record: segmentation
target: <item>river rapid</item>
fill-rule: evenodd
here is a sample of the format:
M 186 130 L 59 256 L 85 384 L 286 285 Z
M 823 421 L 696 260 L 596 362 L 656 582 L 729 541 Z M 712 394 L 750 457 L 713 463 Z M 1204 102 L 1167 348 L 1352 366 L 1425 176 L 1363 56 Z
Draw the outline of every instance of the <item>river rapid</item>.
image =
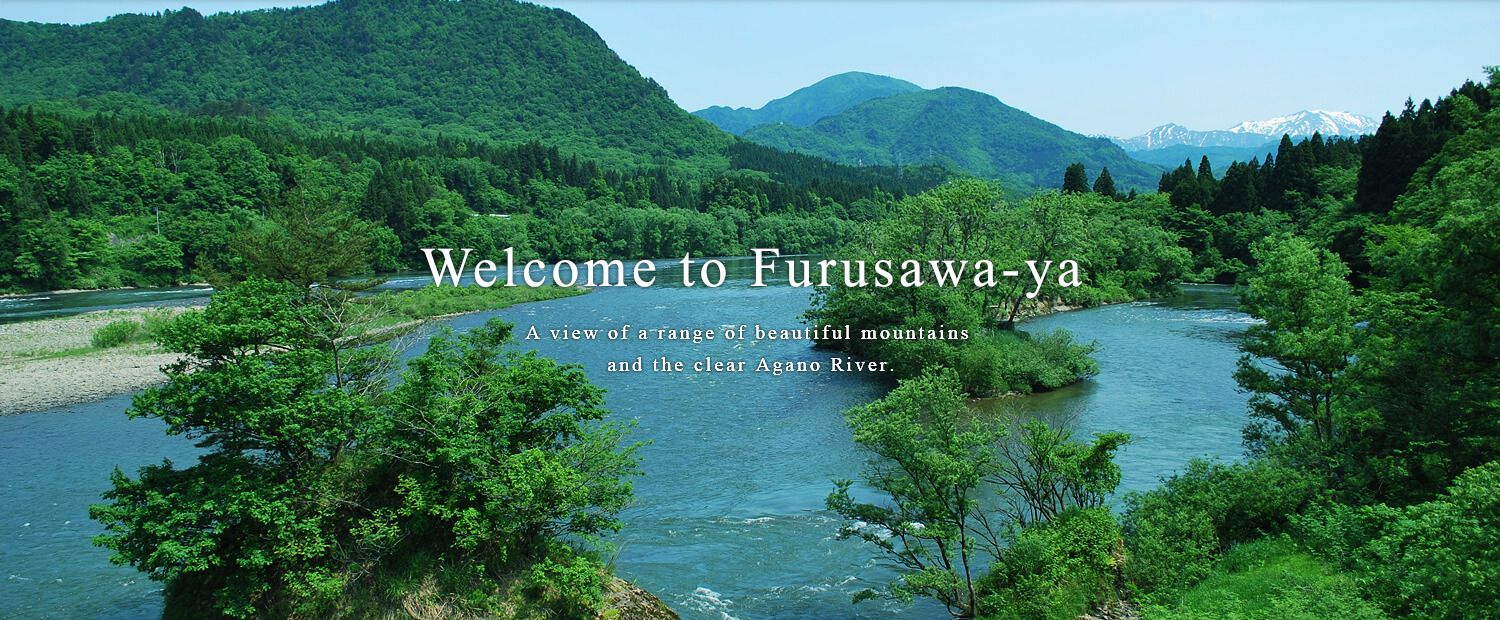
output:
M 866 457 L 853 443 L 840 412 L 878 397 L 888 387 L 864 372 L 750 373 L 758 359 L 825 364 L 836 355 L 799 341 L 748 339 L 669 342 L 552 340 L 544 334 L 554 328 L 721 328 L 743 324 L 777 329 L 802 327 L 797 318 L 808 306 L 810 290 L 784 287 L 746 288 L 747 268 L 731 268 L 730 281 L 720 288 L 674 286 L 668 270 L 656 288 L 603 289 L 581 296 L 462 316 L 427 328 L 467 330 L 497 316 L 516 323 L 518 336 L 536 326 L 544 339 L 521 343 L 551 357 L 580 364 L 605 389 L 615 418 L 638 422 L 632 439 L 650 442 L 640 450 L 645 475 L 636 481 L 636 503 L 622 515 L 626 526 L 615 539 L 615 572 L 651 591 L 688 619 L 946 618 L 934 604 L 850 603 L 852 594 L 887 582 L 894 574 L 869 544 L 835 539 L 839 522 L 822 507 L 834 479 L 857 478 Z M 1117 456 L 1125 475 L 1121 491 L 1148 489 L 1195 456 L 1239 459 L 1245 400 L 1232 381 L 1237 339 L 1250 322 L 1225 287 L 1187 286 L 1178 297 L 1057 314 L 1029 321 L 1022 328 L 1033 331 L 1067 328 L 1081 341 L 1098 343 L 1099 376 L 1053 393 L 988 400 L 975 406 L 1071 424 L 1081 436 L 1110 429 L 1130 432 L 1135 440 Z M 157 421 L 125 419 L 128 394 L 101 401 L 0 418 L 0 611 L 0 618 L 159 618 L 160 587 L 132 569 L 110 565 L 107 551 L 89 545 L 101 528 L 86 516 L 116 466 L 128 471 L 167 458 L 190 463 L 195 451 L 184 439 L 165 436 Z M 747 360 L 747 372 L 608 372 L 608 363 L 636 358 L 694 359 Z M 97 305 L 114 306 L 152 302 L 149 291 L 91 294 Z M 387 284 L 395 289 L 421 285 L 425 278 L 413 276 Z M 165 301 L 195 298 L 180 289 L 162 292 Z M 69 305 L 52 301 L 45 314 L 68 313 Z

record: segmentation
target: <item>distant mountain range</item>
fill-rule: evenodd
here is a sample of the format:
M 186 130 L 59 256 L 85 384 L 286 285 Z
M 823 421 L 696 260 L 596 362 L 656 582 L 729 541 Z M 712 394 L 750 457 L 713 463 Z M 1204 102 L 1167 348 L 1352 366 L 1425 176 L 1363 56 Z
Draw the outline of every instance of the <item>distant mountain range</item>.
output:
M 1255 148 L 1269 142 L 1278 141 L 1283 134 L 1295 138 L 1312 136 L 1315 132 L 1327 136 L 1355 136 L 1373 133 L 1379 126 L 1375 119 L 1346 112 L 1334 112 L 1319 110 L 1305 110 L 1292 114 L 1263 120 L 1242 122 L 1226 130 L 1197 131 L 1172 123 L 1162 125 L 1134 138 L 1112 138 L 1116 143 L 1131 152 L 1160 149 L 1174 146 Z
M 783 123 L 805 127 L 825 117 L 840 113 L 849 108 L 869 100 L 903 93 L 921 91 L 921 87 L 909 82 L 891 77 L 861 72 L 848 72 L 826 78 L 812 85 L 799 89 L 784 97 L 772 100 L 759 109 L 713 106 L 692 113 L 738 136 L 757 125 Z
M 828 158 L 836 162 L 859 165 L 936 164 L 978 176 L 996 179 L 1015 189 L 1060 186 L 1062 175 L 1068 164 L 1081 161 L 1092 176 L 1107 166 L 1119 188 L 1155 188 L 1161 169 L 1134 159 L 1106 138 L 1092 138 L 1066 130 L 1004 104 L 990 94 L 954 87 L 925 90 L 903 80 L 865 73 L 847 73 L 828 78 L 754 110 L 713 107 L 694 114 L 761 145 Z

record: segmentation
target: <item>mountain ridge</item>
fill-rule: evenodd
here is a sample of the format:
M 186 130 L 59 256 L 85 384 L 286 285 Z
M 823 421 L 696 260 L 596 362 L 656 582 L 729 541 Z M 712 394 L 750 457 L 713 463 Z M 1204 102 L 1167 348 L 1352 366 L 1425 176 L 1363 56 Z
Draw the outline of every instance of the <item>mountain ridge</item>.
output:
M 822 118 L 836 114 L 866 101 L 891 95 L 924 90 L 918 85 L 893 77 L 858 71 L 850 71 L 825 78 L 811 85 L 800 88 L 785 96 L 771 100 L 759 108 L 711 106 L 692 113 L 735 135 L 742 135 L 755 126 L 766 124 L 787 123 L 798 126 L 808 126 Z
M 1064 129 L 1005 104 L 991 94 L 955 87 L 945 87 L 900 94 L 871 100 L 802 128 L 788 124 L 756 126 L 744 134 L 747 139 L 772 147 L 826 157 L 837 162 L 860 165 L 901 165 L 935 163 L 980 176 L 997 179 L 1013 187 L 1059 187 L 1065 167 L 1081 160 L 1092 176 L 1107 166 L 1119 187 L 1151 188 L 1159 180 L 1160 168 L 1128 157 L 1124 150 L 1105 138 L 1092 138 Z
M 1262 120 L 1244 121 L 1224 130 L 1194 130 L 1175 123 L 1168 123 L 1155 127 L 1141 135 L 1129 138 L 1110 138 L 1129 152 L 1153 150 L 1176 146 L 1254 148 L 1268 142 L 1277 141 L 1284 134 L 1294 138 L 1309 137 L 1313 134 L 1351 136 L 1373 133 L 1378 127 L 1378 121 L 1358 114 L 1320 110 L 1303 110 L 1298 112 Z

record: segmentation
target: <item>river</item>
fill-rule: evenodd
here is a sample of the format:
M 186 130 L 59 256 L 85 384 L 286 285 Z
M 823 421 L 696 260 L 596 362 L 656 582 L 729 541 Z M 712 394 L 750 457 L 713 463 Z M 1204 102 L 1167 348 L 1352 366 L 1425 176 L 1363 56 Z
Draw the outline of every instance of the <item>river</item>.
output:
M 608 361 L 665 355 L 690 362 L 705 355 L 726 359 L 828 360 L 829 355 L 799 342 L 593 342 L 544 340 L 527 344 L 547 355 L 583 365 L 592 379 L 608 390 L 607 403 L 619 419 L 636 419 L 645 475 L 636 481 L 636 503 L 624 513 L 625 528 L 616 538 L 616 572 L 650 590 L 688 619 L 945 618 L 941 609 L 932 604 L 850 603 L 852 594 L 887 581 L 893 575 L 867 543 L 835 539 L 838 522 L 821 508 L 835 478 L 857 478 L 865 458 L 855 447 L 839 413 L 881 395 L 884 386 L 862 374 L 607 373 Z M 1225 287 L 1192 286 L 1171 300 L 1123 304 L 1050 316 L 1026 322 L 1025 330 L 1070 329 L 1080 341 L 1097 341 L 1101 373 L 1090 381 L 1048 394 L 998 399 L 981 404 L 1070 422 L 1083 434 L 1105 430 L 1128 430 L 1135 438 L 1119 455 L 1126 490 L 1146 489 L 1196 455 L 1238 459 L 1246 398 L 1234 390 L 1235 340 L 1249 322 Z M 165 437 L 160 422 L 124 418 L 129 396 L 0 419 L 0 600 L 0 617 L 148 619 L 160 615 L 160 586 L 129 568 L 109 565 L 107 552 L 88 543 L 100 528 L 86 516 L 116 465 L 128 471 L 166 457 L 186 463 L 194 452 L 182 439 Z M 703 327 L 759 323 L 767 327 L 795 327 L 809 300 L 808 289 L 744 287 L 745 270 L 736 268 L 723 288 L 600 289 L 591 294 L 460 317 L 444 323 L 456 330 L 468 329 L 496 315 L 526 328 Z

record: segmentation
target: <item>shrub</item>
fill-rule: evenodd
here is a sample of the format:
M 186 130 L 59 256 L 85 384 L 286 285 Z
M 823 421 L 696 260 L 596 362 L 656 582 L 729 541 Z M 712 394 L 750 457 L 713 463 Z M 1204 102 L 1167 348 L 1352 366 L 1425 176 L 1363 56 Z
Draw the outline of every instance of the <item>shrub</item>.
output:
M 1071 619 L 1087 613 L 1099 603 L 1115 599 L 1114 583 L 1121 540 L 1120 528 L 1113 515 L 1105 508 L 1070 509 L 1050 521 L 1024 528 L 979 584 L 985 599 L 986 618 L 1048 618 Z
M 113 348 L 137 340 L 143 331 L 142 323 L 129 319 L 123 319 L 111 322 L 95 331 L 91 338 L 91 344 L 97 348 Z
M 1190 585 L 1208 574 L 1214 557 L 1232 545 L 1286 530 L 1289 518 L 1311 503 L 1323 487 L 1318 477 L 1271 460 L 1262 459 L 1243 464 L 1227 465 L 1194 459 L 1185 470 L 1150 492 L 1127 495 L 1124 523 L 1129 559 L 1126 572 L 1132 584 L 1146 592 L 1174 592 Z
M 1356 508 L 1335 507 L 1316 510 L 1294 521 L 1296 531 L 1329 557 L 1339 559 L 1364 574 L 1367 593 L 1393 614 L 1432 618 L 1466 618 L 1489 617 L 1500 594 L 1500 460 L 1467 471 L 1458 477 L 1446 493 L 1435 500 L 1397 509 L 1383 505 Z
M 1141 610 L 1141 617 L 1151 620 L 1320 620 L 1324 618 L 1375 620 L 1385 617 L 1377 606 L 1357 595 L 1353 579 L 1302 551 L 1286 536 L 1278 536 L 1237 545 L 1229 550 L 1210 576 L 1198 585 L 1173 598 L 1170 604 L 1148 603 Z

